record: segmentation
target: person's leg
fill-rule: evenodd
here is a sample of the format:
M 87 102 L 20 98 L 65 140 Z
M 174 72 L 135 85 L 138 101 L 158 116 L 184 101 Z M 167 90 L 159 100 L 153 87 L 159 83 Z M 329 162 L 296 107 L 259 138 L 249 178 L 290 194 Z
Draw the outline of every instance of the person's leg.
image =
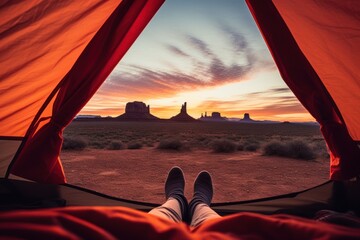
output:
M 148 213 L 154 215 L 171 220 L 175 222 L 180 222 L 187 217 L 188 205 L 187 200 L 184 195 L 185 179 L 182 170 L 178 167 L 173 167 L 170 171 L 166 180 L 165 185 L 165 190 L 166 202 L 160 206 L 153 209 Z
M 205 221 L 211 219 L 218 218 L 220 217 L 215 211 L 210 208 L 211 201 L 213 196 L 213 191 L 212 182 L 210 174 L 206 171 L 201 171 L 197 177 L 194 183 L 194 194 L 192 199 L 189 204 L 189 208 L 190 212 L 191 220 L 190 226 L 194 227 L 198 226 Z

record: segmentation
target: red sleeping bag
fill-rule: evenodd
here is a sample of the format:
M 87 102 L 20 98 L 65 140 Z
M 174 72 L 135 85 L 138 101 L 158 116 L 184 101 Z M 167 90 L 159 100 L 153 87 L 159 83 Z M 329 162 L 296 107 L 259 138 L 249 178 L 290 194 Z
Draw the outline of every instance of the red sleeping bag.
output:
M 19 210 L 0 213 L 0 239 L 184 239 L 297 239 L 301 240 L 310 239 L 360 239 L 360 229 L 347 227 L 286 215 L 274 215 L 270 216 L 251 213 L 240 213 L 208 221 L 196 228 L 191 228 L 184 223 L 174 223 L 140 211 L 122 207 L 66 207 L 38 210 Z

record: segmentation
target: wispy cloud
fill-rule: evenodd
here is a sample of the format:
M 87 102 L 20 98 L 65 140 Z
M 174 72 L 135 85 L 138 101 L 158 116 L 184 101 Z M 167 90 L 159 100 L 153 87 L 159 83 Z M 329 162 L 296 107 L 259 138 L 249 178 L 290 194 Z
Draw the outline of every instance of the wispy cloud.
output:
M 94 112 L 99 109 L 102 101 L 111 102 L 110 98 L 124 99 L 145 101 L 149 99 L 160 99 L 169 98 L 179 93 L 201 90 L 205 88 L 219 87 L 225 84 L 239 82 L 249 79 L 252 74 L 265 69 L 270 70 L 276 66 L 271 60 L 263 57 L 261 52 L 254 49 L 248 36 L 230 26 L 220 22 L 218 26 L 218 32 L 225 41 L 221 42 L 228 54 L 222 54 L 216 46 L 220 43 L 215 43 L 205 38 L 201 38 L 195 35 L 183 34 L 183 37 L 173 41 L 164 42 L 161 49 L 174 58 L 181 58 L 177 63 L 170 60 L 167 68 L 159 69 L 146 67 L 140 64 L 120 64 L 120 68 L 110 76 L 97 93 L 93 102 L 94 109 L 88 108 L 88 112 Z M 196 107 L 198 112 L 211 111 L 221 111 L 223 115 L 240 116 L 245 112 L 262 117 L 267 116 L 274 116 L 285 113 L 307 113 L 288 88 L 279 87 L 264 91 L 254 92 L 239 96 L 236 100 L 226 101 L 204 99 L 200 105 Z M 154 106 L 152 111 L 164 114 L 174 112 L 174 108 L 165 104 L 161 106 Z M 113 101 L 104 111 L 107 115 L 114 110 L 117 103 Z M 168 67 L 180 62 L 189 67 L 182 71 L 182 64 Z
M 200 87 L 205 85 L 204 82 L 187 74 L 156 71 L 151 70 L 142 68 L 135 66 L 129 66 L 127 67 L 131 72 L 130 74 L 124 73 L 120 75 L 112 75 L 106 84 L 101 88 L 100 92 L 107 93 L 125 94 L 127 96 L 134 96 L 138 95 L 147 97 L 155 95 L 164 96 L 171 95 L 175 92 L 182 91 L 186 91 L 194 89 L 194 87 Z
M 189 55 L 179 48 L 173 45 L 169 44 L 167 44 L 166 47 L 168 50 L 178 56 L 187 57 L 189 57 Z
M 256 61 L 256 59 L 253 53 L 253 49 L 250 46 L 245 36 L 238 31 L 228 25 L 225 24 L 221 22 L 219 24 L 220 28 L 224 35 L 228 37 L 228 38 L 231 43 L 233 51 L 238 55 L 240 55 L 245 54 L 247 58 L 249 63 L 252 64 Z
M 195 49 L 202 53 L 204 56 L 208 57 L 212 57 L 213 55 L 213 53 L 211 49 L 210 49 L 208 44 L 204 41 L 200 39 L 190 35 L 187 36 L 187 37 L 189 44 L 193 46 L 194 48 Z
M 289 88 L 274 88 L 270 90 L 272 91 L 270 92 L 272 92 L 285 93 L 283 92 L 287 93 L 291 92 Z
M 238 64 L 233 64 L 229 66 L 225 66 L 223 62 L 220 59 L 214 58 L 211 63 L 209 67 L 209 71 L 212 75 L 212 84 L 216 85 L 219 84 L 226 82 L 233 81 L 238 81 L 243 80 L 240 78 L 244 76 L 250 71 L 251 67 L 252 66 L 245 66 Z
M 253 71 L 257 60 L 254 56 L 245 35 L 236 32 L 229 27 L 222 25 L 222 28 L 218 30 L 223 33 L 225 37 L 229 38 L 229 47 L 234 59 L 240 59 L 230 64 L 226 64 L 221 55 L 215 53 L 212 49 L 211 43 L 197 37 L 189 35 L 185 35 L 183 39 L 183 43 L 189 46 L 193 50 L 189 52 L 189 48 L 185 48 L 171 43 L 164 43 L 164 50 L 168 51 L 175 55 L 174 57 L 184 57 L 183 61 L 189 61 L 191 66 L 193 66 L 193 71 L 189 74 L 179 70 L 173 71 L 174 70 L 164 71 L 154 70 L 135 65 L 122 65 L 123 70 L 111 75 L 109 79 L 105 82 L 99 93 L 108 94 L 112 92 L 115 94 L 122 94 L 126 96 L 139 94 L 143 96 L 152 97 L 155 95 L 172 95 L 181 91 L 185 91 L 207 86 L 215 86 L 230 82 L 243 81 L 245 76 Z
M 290 90 L 286 88 L 274 88 L 267 91 L 261 92 L 255 92 L 244 95 L 238 100 L 230 100 L 225 101 L 217 100 L 210 100 L 202 102 L 197 108 L 202 109 L 202 113 L 206 111 L 209 113 L 213 111 L 221 112 L 225 116 L 234 116 L 241 117 L 245 113 L 249 113 L 256 119 L 260 119 L 277 120 L 281 115 L 285 114 L 289 115 L 294 114 L 303 114 L 307 115 L 308 113 L 304 107 L 300 104 L 296 97 L 292 94 Z M 290 95 L 280 96 L 276 95 L 276 93 L 280 94 L 287 93 Z
M 272 88 L 265 91 L 261 91 L 253 92 L 246 94 L 245 97 L 250 98 L 277 98 L 275 99 L 284 98 L 290 100 L 290 99 L 294 99 L 297 101 L 296 97 L 293 94 L 289 88 Z M 284 94 L 288 94 L 286 95 L 284 97 Z M 290 93 L 290 97 L 289 95 Z

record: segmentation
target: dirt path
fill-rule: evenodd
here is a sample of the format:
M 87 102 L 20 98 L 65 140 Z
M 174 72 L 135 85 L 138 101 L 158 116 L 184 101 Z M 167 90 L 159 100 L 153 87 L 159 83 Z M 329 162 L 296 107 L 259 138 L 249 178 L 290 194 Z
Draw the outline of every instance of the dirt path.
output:
M 190 199 L 192 194 L 193 182 L 199 171 L 206 169 L 212 174 L 214 183 L 214 197 L 213 202 L 222 202 L 243 200 L 282 194 L 305 189 L 320 184 L 328 179 L 328 162 L 324 160 L 308 161 L 274 157 L 264 157 L 258 153 L 240 152 L 229 154 L 217 154 L 207 151 L 176 152 L 162 151 L 151 148 L 136 150 L 121 150 L 117 151 L 105 150 L 63 151 L 61 156 L 68 182 L 72 184 L 77 185 L 115 196 L 134 200 L 161 203 L 164 199 L 164 183 L 167 173 L 172 166 L 179 166 L 184 170 L 187 184 L 185 190 L 186 196 Z

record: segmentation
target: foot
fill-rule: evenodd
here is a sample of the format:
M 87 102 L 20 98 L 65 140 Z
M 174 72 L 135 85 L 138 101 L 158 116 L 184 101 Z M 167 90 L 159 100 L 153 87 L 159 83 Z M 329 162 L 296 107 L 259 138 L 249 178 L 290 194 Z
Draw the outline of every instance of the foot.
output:
M 194 183 L 194 194 L 192 199 L 189 204 L 190 210 L 192 214 L 195 210 L 195 207 L 200 203 L 204 203 L 209 206 L 210 206 L 213 195 L 213 189 L 211 176 L 208 171 L 203 171 L 198 174 L 198 175 Z
M 184 175 L 182 170 L 178 167 L 177 166 L 172 168 L 168 174 L 168 176 L 165 183 L 165 193 L 166 199 L 170 198 L 171 197 L 175 199 L 179 202 L 181 210 L 181 216 L 183 220 L 187 220 L 188 216 L 188 204 L 187 200 L 184 195 L 185 181 Z
M 165 183 L 165 191 L 166 199 L 170 198 L 168 197 L 173 197 L 173 195 L 184 195 L 185 180 L 184 177 L 183 171 L 178 167 L 173 167 L 168 174 L 168 176 Z

